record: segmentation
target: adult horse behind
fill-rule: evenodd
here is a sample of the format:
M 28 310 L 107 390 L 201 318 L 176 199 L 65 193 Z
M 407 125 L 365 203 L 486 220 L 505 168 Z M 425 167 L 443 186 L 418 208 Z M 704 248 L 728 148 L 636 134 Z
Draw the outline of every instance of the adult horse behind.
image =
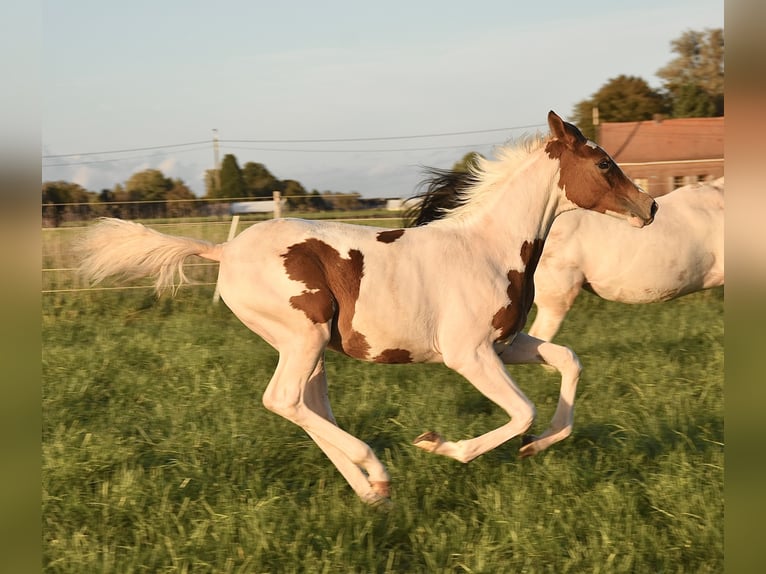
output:
M 724 284 L 724 194 L 722 178 L 714 182 L 687 185 L 656 199 L 662 214 L 652 225 L 639 235 L 634 228 L 593 219 L 588 212 L 580 210 L 563 214 L 553 225 L 535 275 L 535 295 L 536 315 L 528 334 L 549 341 L 555 336 L 582 288 L 604 299 L 629 304 L 649 303 L 667 301 L 695 292 Z
M 91 228 L 83 241 L 82 271 L 95 283 L 109 276 L 155 277 L 157 291 L 184 281 L 183 262 L 193 254 L 219 263 L 219 294 L 235 315 L 279 352 L 278 366 L 262 397 L 265 407 L 304 428 L 363 500 L 373 503 L 389 497 L 389 474 L 367 444 L 338 427 L 329 405 L 324 358 L 326 347 L 361 360 L 383 363 L 444 362 L 507 412 L 510 421 L 478 437 L 452 442 L 430 431 L 414 439 L 417 447 L 466 462 L 527 431 L 535 417 L 535 407 L 506 372 L 503 362 L 549 363 L 563 373 L 560 399 L 550 427 L 538 437 L 525 439 L 521 455 L 533 454 L 571 434 L 572 408 L 580 370 L 576 357 L 569 349 L 520 334 L 532 302 L 532 277 L 551 223 L 557 215 L 579 207 L 613 215 L 640 227 L 653 221 L 657 203 L 629 180 L 605 151 L 585 138 L 577 128 L 549 112 L 550 137 L 500 151 L 497 161 L 484 161 L 475 174 L 475 183 L 465 191 L 465 201 L 441 220 L 413 229 L 385 229 L 297 219 L 277 219 L 255 224 L 228 243 L 215 245 L 199 240 L 165 235 L 134 223 L 107 218 Z
M 534 276 L 536 316 L 527 334 L 550 342 L 555 335 L 582 288 L 606 300 L 631 304 L 667 301 L 690 293 L 724 284 L 724 183 L 722 178 L 713 182 L 690 184 L 657 199 L 661 215 L 649 228 L 640 231 L 611 219 L 606 220 L 589 211 L 581 210 L 570 211 L 557 218 L 552 226 Z M 431 178 L 425 182 L 429 189 L 421 196 L 424 202 L 411 208 L 407 216 L 411 224 L 422 225 L 439 218 L 459 202 L 460 190 L 472 185 L 472 174 L 432 169 Z

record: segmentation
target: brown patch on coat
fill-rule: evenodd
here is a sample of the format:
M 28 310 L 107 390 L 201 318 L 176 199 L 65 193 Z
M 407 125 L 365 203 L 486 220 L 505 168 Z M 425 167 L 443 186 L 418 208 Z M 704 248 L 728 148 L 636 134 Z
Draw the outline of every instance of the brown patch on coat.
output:
M 496 312 L 492 320 L 492 327 L 500 331 L 496 341 L 504 340 L 514 333 L 521 331 L 525 324 L 534 300 L 534 273 L 543 250 L 545 239 L 537 238 L 531 242 L 525 241 L 521 247 L 520 254 L 523 264 L 522 270 L 511 269 L 507 272 L 508 282 L 507 292 L 509 303 Z
M 412 363 L 413 361 L 411 354 L 408 350 L 402 349 L 386 349 L 373 359 L 373 361 L 378 363 L 397 364 Z
M 338 251 L 326 243 L 312 237 L 303 242 L 291 245 L 283 255 L 285 269 L 289 278 L 304 284 L 306 289 L 300 294 L 290 298 L 291 306 L 303 312 L 314 323 L 326 323 L 332 320 L 331 337 L 328 347 L 348 354 L 351 357 L 363 359 L 367 358 L 370 348 L 364 335 L 354 330 L 352 326 L 355 305 L 358 298 L 361 280 L 364 275 L 364 257 L 360 250 L 350 249 L 347 258 L 343 258 Z
M 392 243 L 398 239 L 404 234 L 405 230 L 403 229 L 395 229 L 397 230 L 382 231 L 377 234 L 377 240 L 384 243 Z

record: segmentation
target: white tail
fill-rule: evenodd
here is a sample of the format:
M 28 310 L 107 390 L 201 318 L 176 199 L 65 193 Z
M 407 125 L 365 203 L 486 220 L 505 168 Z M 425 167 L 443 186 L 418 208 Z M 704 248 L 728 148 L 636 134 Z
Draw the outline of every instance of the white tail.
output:
M 93 284 L 97 284 L 108 277 L 116 276 L 122 279 L 133 279 L 156 276 L 155 288 L 158 293 L 169 286 L 174 292 L 180 285 L 191 282 L 184 273 L 183 264 L 187 257 L 194 255 L 219 262 L 221 246 L 202 240 L 167 235 L 148 228 L 141 224 L 110 218 L 104 218 L 88 230 L 78 247 L 82 255 L 79 271 Z

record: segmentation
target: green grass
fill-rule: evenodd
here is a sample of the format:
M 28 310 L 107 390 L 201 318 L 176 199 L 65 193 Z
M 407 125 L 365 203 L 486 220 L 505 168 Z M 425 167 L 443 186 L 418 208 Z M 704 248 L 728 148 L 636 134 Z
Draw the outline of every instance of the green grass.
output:
M 518 438 L 466 465 L 424 452 L 409 444 L 421 431 L 437 430 L 454 440 L 478 434 L 506 421 L 504 415 L 461 378 L 440 365 L 372 365 L 328 354 L 331 401 L 340 425 L 371 445 L 392 474 L 394 506 L 385 512 L 360 503 L 340 475 L 302 430 L 262 408 L 261 396 L 276 363 L 276 353 L 241 325 L 223 305 L 211 305 L 212 287 L 183 288 L 174 300 L 140 291 L 43 295 L 43 559 L 46 572 L 365 572 L 551 572 L 723 572 L 723 289 L 698 293 L 673 302 L 639 306 L 619 305 L 583 293 L 565 322 L 558 341 L 574 347 L 585 367 L 576 403 L 574 435 L 532 459 L 517 459 Z M 558 377 L 535 366 L 518 366 L 510 372 L 538 407 L 536 430 L 543 430 L 552 415 L 558 395 Z

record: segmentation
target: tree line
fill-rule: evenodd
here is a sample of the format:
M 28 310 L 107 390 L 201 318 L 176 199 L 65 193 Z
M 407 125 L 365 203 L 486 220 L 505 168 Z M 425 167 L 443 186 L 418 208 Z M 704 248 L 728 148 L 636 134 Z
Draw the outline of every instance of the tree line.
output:
M 123 184 L 116 184 L 113 189 L 103 189 L 99 192 L 88 191 L 77 183 L 62 181 L 47 181 L 42 184 L 42 213 L 44 226 L 58 226 L 68 220 L 79 221 L 103 216 L 127 219 L 168 218 L 220 215 L 228 213 L 228 205 L 232 200 L 272 198 L 274 192 L 280 192 L 287 202 L 287 210 L 316 211 L 351 210 L 379 205 L 379 200 L 364 199 L 358 192 L 347 194 L 313 190 L 309 192 L 296 180 L 279 180 L 262 163 L 248 162 L 240 169 L 235 155 L 226 154 L 220 170 L 207 170 L 205 177 L 206 195 L 199 199 L 181 179 L 169 179 L 158 169 L 148 169 L 135 173 Z
M 597 141 L 593 110 L 598 109 L 598 122 L 622 122 L 651 120 L 657 118 L 717 117 L 724 115 L 724 36 L 722 28 L 699 31 L 688 30 L 671 42 L 672 51 L 677 55 L 655 73 L 663 83 L 659 89 L 652 88 L 645 79 L 636 76 L 622 75 L 610 79 L 597 91 L 588 98 L 577 103 L 572 115 L 573 122 L 590 138 Z
M 99 192 L 90 191 L 75 183 L 63 181 L 47 181 L 42 184 L 43 224 L 58 226 L 65 220 L 107 216 L 126 218 L 183 217 L 217 214 L 226 208 L 223 204 L 227 199 L 268 198 L 277 190 L 287 199 L 288 209 L 322 211 L 355 209 L 369 206 L 359 193 L 343 194 L 330 192 L 307 191 L 301 183 L 292 179 L 279 180 L 261 163 L 249 161 L 240 167 L 234 154 L 226 154 L 219 170 L 208 170 L 205 175 L 206 201 L 200 201 L 182 180 L 168 178 L 160 170 L 150 169 L 135 173 L 125 182 Z M 662 80 L 662 86 L 654 90 L 645 79 L 636 76 L 622 75 L 610 79 L 594 94 L 576 104 L 571 119 L 591 139 L 598 141 L 594 121 L 596 108 L 599 122 L 649 121 L 660 116 L 669 118 L 722 116 L 724 112 L 724 42 L 723 28 L 700 31 L 688 30 L 670 44 L 676 56 L 655 74 Z M 455 167 L 463 165 L 471 154 L 467 154 Z

